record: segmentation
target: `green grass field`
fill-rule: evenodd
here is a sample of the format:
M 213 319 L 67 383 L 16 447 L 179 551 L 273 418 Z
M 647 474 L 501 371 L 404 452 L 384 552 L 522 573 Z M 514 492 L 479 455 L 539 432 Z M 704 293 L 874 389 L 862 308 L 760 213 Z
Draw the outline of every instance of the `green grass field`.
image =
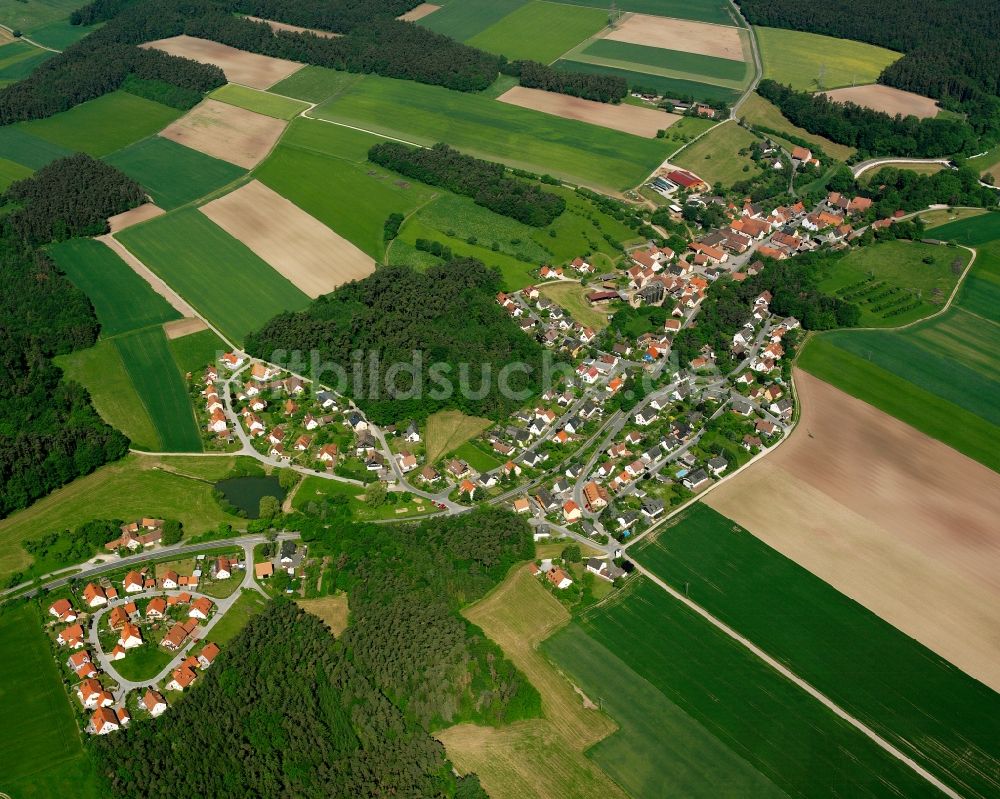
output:
M 241 342 L 246 334 L 260 327 L 273 316 L 285 310 L 300 310 L 308 304 L 308 297 L 241 243 L 213 223 L 195 208 L 175 212 L 121 232 L 117 237 L 124 245 L 221 330 L 231 340 Z
M 214 99 L 265 115 L 281 119 L 290 120 L 309 107 L 309 103 L 296 100 L 236 84 L 227 84 L 213 91 L 209 96 Z
M 561 59 L 552 66 L 571 71 L 611 75 L 623 78 L 632 89 L 649 89 L 666 96 L 691 96 L 703 101 L 723 101 L 732 105 L 739 97 L 741 92 L 735 89 L 704 82 L 631 69 L 626 67 L 587 62 L 579 59 L 589 57 L 584 55 L 578 55 L 571 59 Z
M 600 9 L 574 6 L 542 0 L 532 0 L 466 41 L 470 46 L 506 56 L 511 60 L 528 59 L 544 63 L 550 63 L 585 40 L 596 34 L 609 24 L 607 12 Z
M 31 558 L 20 546 L 21 541 L 55 530 L 71 528 L 96 518 L 113 518 L 130 519 L 146 516 L 181 520 L 186 535 L 190 537 L 216 529 L 223 521 L 239 527 L 242 523 L 238 518 L 224 513 L 212 495 L 214 482 L 228 475 L 238 460 L 234 457 L 174 457 L 166 458 L 132 454 L 75 481 L 0 522 L 0 579 L 31 565 Z
M 42 626 L 43 622 L 38 607 L 30 603 L 7 607 L 0 615 L 0 649 L 7 655 L 0 660 L 0 711 L 8 721 L 0 731 L 0 747 L 4 754 L 4 766 L 0 781 L 0 789 L 12 797 L 38 799 L 59 796 L 74 796 L 83 799 L 93 799 L 101 795 L 93 768 L 83 749 L 77 723 Z
M 182 115 L 182 111 L 121 91 L 116 91 L 78 105 L 69 110 L 47 118 L 17 123 L 17 127 L 27 133 L 70 150 L 85 152 L 96 157 L 107 155 L 155 133 Z
M 442 140 L 465 152 L 539 173 L 548 173 L 577 183 L 615 189 L 637 185 L 661 163 L 667 149 L 662 141 L 647 139 L 497 102 L 489 98 L 425 85 L 368 75 L 348 90 L 314 110 L 314 115 L 428 146 Z
M 408 214 L 433 196 L 433 189 L 413 183 L 377 166 L 325 155 L 290 144 L 281 144 L 256 171 L 255 177 L 278 193 L 290 200 L 378 261 L 384 261 L 385 249 L 383 234 L 385 220 L 392 213 Z M 343 130 L 348 132 L 347 141 L 352 145 L 357 139 L 356 132 L 337 126 L 320 123 L 312 123 L 321 125 L 328 137 L 339 138 Z M 368 137 L 368 146 L 379 141 L 379 137 Z M 351 158 L 356 154 L 348 147 Z
M 865 43 L 786 29 L 755 27 L 764 69 L 764 76 L 801 90 L 816 90 L 819 86 L 818 80 L 822 69 L 822 88 L 828 89 L 874 82 L 883 69 L 901 57 L 900 53 Z
M 246 172 L 242 168 L 199 152 L 167 139 L 154 136 L 138 142 L 109 156 L 105 160 L 139 182 L 153 198 L 155 203 L 167 211 L 199 199 L 240 178 Z
M 636 560 L 672 586 L 688 586 L 688 596 L 776 658 L 966 797 L 995 796 L 1000 789 L 1000 740 L 995 736 L 1000 696 L 964 673 L 709 507 L 698 503 L 655 537 L 631 550 Z
M 255 590 L 242 591 L 239 597 L 220 620 L 215 625 L 210 633 L 211 640 L 219 644 L 225 644 L 237 635 L 251 618 L 264 609 L 268 601 Z
M 363 78 L 361 74 L 345 72 L 318 66 L 307 65 L 270 88 L 268 92 L 317 103 L 321 102 L 344 90 Z
M 624 11 L 693 20 L 728 25 L 733 25 L 733 17 L 726 2 L 722 0 L 621 0 L 616 3 L 617 8 Z M 601 0 L 561 0 L 567 4 L 590 6 L 606 10 L 609 5 Z
M 899 797 L 940 796 L 935 789 L 852 727 L 741 646 L 652 583 L 638 577 L 612 601 L 586 611 L 577 621 L 584 633 L 612 652 L 686 715 L 791 797 Z M 666 777 L 661 771 L 645 789 L 652 796 Z M 565 668 L 575 675 L 585 670 L 586 663 L 566 662 Z M 608 688 L 628 691 L 628 682 L 621 681 Z M 682 756 L 693 756 L 681 738 Z
M 827 155 L 841 161 L 845 161 L 855 152 L 854 148 L 839 144 L 823 137 L 809 132 L 794 125 L 782 115 L 777 107 L 756 93 L 751 93 L 739 109 L 739 116 L 745 118 L 749 123 L 763 126 L 802 138 L 821 148 Z
M 663 782 L 668 778 L 674 795 L 698 799 L 714 799 L 721 796 L 783 797 L 787 795 L 645 679 L 635 672 L 611 650 L 589 636 L 577 624 L 570 624 L 544 642 L 541 650 L 593 700 L 599 699 L 601 709 L 618 723 L 620 729 L 588 750 L 587 755 L 636 799 L 661 799 Z
M 748 179 L 760 171 L 748 155 L 740 155 L 739 151 L 748 148 L 757 139 L 752 133 L 732 122 L 716 126 L 716 127 L 676 155 L 672 160 L 675 164 L 692 171 L 711 184 L 721 183 L 730 186 L 736 182 Z M 749 170 L 743 171 L 745 166 L 749 166 Z
M 433 464 L 447 453 L 456 449 L 470 439 L 492 426 L 492 421 L 484 418 L 468 416 L 456 410 L 440 411 L 428 417 L 424 437 L 428 464 Z
M 30 37 L 33 41 L 56 50 L 64 50 L 81 39 L 98 29 L 102 25 L 82 26 L 75 26 L 70 24 L 68 20 L 59 20 L 35 29 L 30 32 Z
M 979 169 L 982 175 L 989 174 L 993 176 L 995 183 L 1000 183 L 1000 144 L 980 157 L 969 161 L 969 165 Z
M 50 22 L 68 18 L 71 12 L 80 7 L 78 0 L 0 0 L 0 22 L 10 28 L 29 32 Z
M 160 451 L 202 452 L 201 439 L 183 377 L 168 346 L 162 327 L 154 326 L 118 336 L 113 340 L 130 379 L 156 427 L 160 443 Z
M 131 380 L 113 339 L 105 339 L 90 348 L 57 357 L 56 362 L 63 370 L 67 379 L 73 380 L 86 388 L 97 411 L 105 421 L 128 436 L 134 448 L 150 451 L 161 451 L 161 441 L 155 424 Z
M 15 41 L 1 46 L 0 49 L 0 85 L 5 85 L 25 78 L 39 65 L 56 54 L 21 41 Z
M 594 57 L 665 70 L 671 72 L 697 76 L 705 80 L 715 79 L 725 81 L 741 82 L 747 77 L 748 67 L 744 62 L 734 60 L 629 43 L 607 39 L 598 39 L 584 49 L 582 53 Z
M 589 304 L 585 296 L 588 290 L 576 283 L 552 283 L 539 287 L 539 291 L 545 296 L 569 312 L 573 319 L 584 325 L 589 326 L 599 331 L 607 327 L 609 320 L 607 314 Z
M 487 472 L 501 465 L 502 461 L 485 452 L 470 441 L 466 441 L 448 454 L 466 461 L 472 468 L 481 473 Z
M 865 401 L 993 469 L 1000 471 L 1000 274 L 1000 214 L 982 214 L 934 228 L 934 236 L 975 246 L 979 254 L 952 307 L 944 314 L 900 331 L 834 331 L 813 337 L 801 354 L 798 364 L 812 374 Z
M 30 176 L 34 172 L 30 168 L 6 159 L 0 158 L 0 192 L 5 191 L 13 182 Z
M 53 160 L 73 154 L 71 150 L 65 148 L 29 134 L 17 126 L 2 126 L 0 130 L 0 157 L 4 158 L 22 165 L 31 169 L 39 169 Z
M 466 41 L 496 23 L 525 4 L 529 0 L 450 0 L 449 2 L 437 3 L 443 7 L 419 21 L 420 25 L 459 41 Z
M 177 365 L 182 374 L 189 372 L 196 376 L 207 366 L 216 362 L 218 354 L 228 349 L 212 330 L 204 330 L 174 339 L 168 339 L 168 344 Z
M 970 257 L 966 249 L 948 248 L 916 242 L 896 240 L 852 250 L 836 262 L 831 272 L 819 285 L 822 290 L 845 298 L 850 297 L 861 306 L 860 327 L 898 327 L 930 315 L 939 310 L 947 300 Z M 892 315 L 892 309 L 877 312 L 873 309 L 886 302 L 895 301 L 898 307 L 906 307 L 919 300 L 920 304 L 910 310 Z M 898 290 L 892 299 L 873 299 L 889 290 Z M 951 267 L 954 262 L 960 264 L 958 273 Z M 933 260 L 930 264 L 924 262 L 925 257 Z
M 77 238 L 55 244 L 48 251 L 60 269 L 66 273 L 72 282 L 87 294 L 94 306 L 101 329 L 102 338 L 180 318 L 180 314 L 157 293 L 106 245 L 93 239 Z

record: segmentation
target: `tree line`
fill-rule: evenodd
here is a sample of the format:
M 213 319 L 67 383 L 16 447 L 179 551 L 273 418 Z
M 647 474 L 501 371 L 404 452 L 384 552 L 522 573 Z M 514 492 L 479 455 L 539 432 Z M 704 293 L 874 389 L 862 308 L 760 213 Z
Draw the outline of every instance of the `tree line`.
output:
M 295 796 L 310 799 L 353 797 L 360 799 L 450 797 L 457 799 L 487 799 L 475 775 L 459 779 L 453 773 L 442 746 L 393 703 L 366 672 L 349 646 L 337 640 L 318 618 L 283 597 L 267 605 L 220 653 L 213 664 L 169 711 L 157 719 L 136 719 L 127 729 L 89 741 L 111 795 L 123 799 L 171 799 L 178 796 L 210 796 L 216 799 Z
M 551 67 L 531 60 L 518 60 L 505 63 L 501 66 L 502 73 L 518 77 L 521 86 L 559 93 L 605 103 L 618 103 L 628 95 L 628 85 L 625 79 L 618 76 L 570 71 Z
M 350 377 L 344 391 L 378 424 L 424 418 L 440 409 L 455 408 L 472 415 L 504 419 L 524 404 L 515 396 L 530 397 L 539 392 L 542 358 L 540 346 L 522 333 L 494 298 L 503 287 L 500 273 L 472 259 L 457 259 L 419 272 L 405 266 L 385 266 L 362 280 L 350 282 L 315 300 L 304 312 L 280 314 L 247 338 L 247 351 L 276 362 L 282 352 L 287 355 L 315 350 L 324 361 L 334 363 Z M 498 375 L 503 365 L 523 362 L 529 373 L 516 370 L 509 376 L 509 390 L 501 390 Z M 352 354 L 358 351 L 377 362 L 355 375 Z M 414 363 L 415 354 L 424 361 L 416 377 L 394 365 Z M 471 390 L 458 390 L 463 374 Z M 485 382 L 481 376 L 484 369 L 491 373 Z
M 0 518 L 128 452 L 129 439 L 100 420 L 84 387 L 63 380 L 61 371 L 52 363 L 52 357 L 94 345 L 100 330 L 90 300 L 63 275 L 40 246 L 76 235 L 107 231 L 106 218 L 141 202 L 142 196 L 137 184 L 113 168 L 81 154 L 53 162 L 30 178 L 12 184 L 0 198 L 5 214 L 0 225 L 0 311 L 5 322 L 0 326 Z
M 844 193 L 856 193 L 875 200 L 865 217 L 865 221 L 890 217 L 896 210 L 915 211 L 937 204 L 991 208 L 996 207 L 1000 199 L 1000 194 L 994 189 L 981 185 L 978 170 L 968 166 L 963 165 L 956 169 L 944 168 L 934 174 L 922 175 L 904 167 L 884 166 L 863 184 L 856 182 L 849 167 L 840 168 L 827 183 L 828 190 Z
M 440 143 L 429 149 L 413 147 L 397 142 L 387 141 L 375 145 L 368 151 L 368 158 L 372 162 L 416 180 L 473 198 L 476 203 L 492 211 L 536 227 L 547 227 L 566 209 L 565 199 L 542 189 L 538 186 L 509 176 L 502 165 L 468 156 Z
M 982 146 L 980 138 L 966 120 L 954 118 L 925 118 L 893 116 L 849 102 L 835 102 L 823 94 L 798 91 L 767 78 L 757 86 L 757 93 L 776 105 L 788 120 L 810 132 L 858 149 L 860 157 L 882 155 L 931 158 L 961 153 L 972 154 Z

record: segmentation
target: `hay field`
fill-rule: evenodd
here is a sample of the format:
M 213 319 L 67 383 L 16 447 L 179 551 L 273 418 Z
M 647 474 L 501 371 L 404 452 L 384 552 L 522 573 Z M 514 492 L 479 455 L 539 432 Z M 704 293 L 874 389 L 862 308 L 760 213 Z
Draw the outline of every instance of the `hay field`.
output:
M 178 56 L 217 66 L 223 70 L 228 81 L 260 89 L 266 89 L 289 76 L 303 66 L 299 63 L 243 51 L 220 43 L 184 35 L 144 43 L 140 47 L 156 49 Z
M 334 635 L 338 636 L 347 628 L 349 611 L 347 594 L 342 592 L 337 594 L 313 599 L 296 599 L 298 605 L 319 618 L 330 628 Z
M 428 463 L 434 463 L 445 454 L 452 451 L 462 444 L 490 427 L 494 423 L 487 419 L 468 416 L 457 410 L 447 410 L 436 413 L 428 417 L 424 436 Z
M 480 627 L 541 693 L 544 718 L 519 722 L 500 729 L 463 724 L 440 731 L 435 736 L 445 744 L 448 756 L 462 772 L 476 771 L 490 795 L 498 799 L 519 799 L 526 796 L 560 799 L 569 795 L 586 799 L 624 799 L 625 795 L 583 752 L 589 747 L 616 730 L 614 723 L 585 700 L 574 688 L 537 650 L 537 644 L 570 619 L 567 610 L 528 573 L 525 566 L 518 566 L 498 588 L 462 613 L 473 623 Z
M 550 63 L 585 40 L 600 32 L 607 24 L 607 13 L 601 10 L 574 6 L 542 0 L 531 0 L 465 42 L 471 46 L 490 52 L 507 56 L 509 60 L 528 59 L 544 63 Z
M 293 118 L 309 107 L 309 103 L 236 84 L 230 83 L 222 86 L 211 93 L 210 97 L 217 100 L 255 112 L 280 119 L 289 120 Z
M 608 40 L 673 50 L 738 61 L 746 61 L 746 44 L 745 35 L 741 29 L 728 25 L 717 25 L 700 22 L 639 14 L 631 14 L 616 28 L 605 35 Z
M 667 128 L 682 117 L 657 110 L 624 104 L 618 105 L 598 102 L 553 92 L 516 86 L 501 95 L 498 100 L 502 102 L 539 111 L 566 119 L 571 119 L 653 139 L 659 130 Z
M 442 6 L 424 2 L 407 12 L 396 18 L 403 21 L 413 22 L 419 20 L 440 9 Z
M 162 131 L 161 136 L 200 152 L 247 169 L 255 167 L 272 149 L 284 130 L 287 123 L 283 120 L 274 118 L 211 99 L 206 99 L 187 114 Z
M 463 43 L 501 20 L 506 16 L 525 4 L 529 0 L 454 0 L 441 4 L 443 8 L 421 21 L 421 25 Z
M 884 68 L 901 57 L 900 53 L 862 42 L 779 28 L 755 27 L 754 31 L 760 48 L 765 78 L 770 78 L 800 90 L 816 90 L 821 68 L 823 73 L 822 88 L 827 89 L 873 82 Z
M 880 411 L 799 370 L 794 376 L 802 404 L 802 419 L 789 441 L 755 466 L 711 492 L 704 502 L 754 533 L 760 539 L 974 677 L 1000 690 L 1000 642 L 996 635 L 996 608 L 1000 602 L 1000 536 L 995 520 L 1000 517 L 1000 475 Z
M 825 92 L 827 97 L 838 102 L 852 102 L 858 105 L 894 116 L 898 114 L 904 116 L 912 115 L 921 118 L 935 117 L 939 109 L 935 100 L 920 95 L 888 86 L 870 84 L 836 89 Z
M 371 257 L 286 199 L 255 179 L 231 193 L 202 206 L 199 210 L 219 226 L 244 244 L 307 295 L 312 298 L 328 293 L 344 283 L 365 277 L 374 271 L 375 263 Z

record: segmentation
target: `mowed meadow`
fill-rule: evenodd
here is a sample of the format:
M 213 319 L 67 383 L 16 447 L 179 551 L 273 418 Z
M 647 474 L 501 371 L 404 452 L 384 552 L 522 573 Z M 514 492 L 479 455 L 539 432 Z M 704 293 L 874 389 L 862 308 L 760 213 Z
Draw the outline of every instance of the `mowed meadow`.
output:
M 996 471 L 1000 471 L 1000 214 L 985 214 L 933 228 L 933 237 L 958 242 L 977 249 L 977 257 L 954 302 L 946 312 L 901 330 L 834 331 L 813 337 L 800 355 L 799 365 L 807 371 L 954 448 Z
M 767 652 L 966 797 L 989 797 L 1000 791 L 1000 744 L 995 735 L 1000 696 L 769 546 L 706 505 L 696 504 L 658 533 L 630 550 L 633 558 L 675 588 L 684 588 L 693 600 Z

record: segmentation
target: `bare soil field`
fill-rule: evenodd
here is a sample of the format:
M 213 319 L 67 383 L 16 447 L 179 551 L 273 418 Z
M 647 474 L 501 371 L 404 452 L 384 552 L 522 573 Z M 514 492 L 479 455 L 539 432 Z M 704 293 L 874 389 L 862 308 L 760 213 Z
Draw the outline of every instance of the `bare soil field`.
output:
M 921 118 L 934 117 L 938 111 L 938 106 L 934 100 L 917 94 L 892 87 L 874 84 L 860 86 L 839 88 L 825 92 L 826 96 L 835 101 L 842 102 L 851 102 L 870 109 L 884 112 L 892 116 L 899 114 L 904 116 L 911 115 Z
M 622 104 L 618 105 L 603 103 L 537 89 L 515 86 L 497 98 L 502 102 L 568 119 L 572 119 L 648 138 L 655 138 L 657 131 L 669 127 L 682 118 L 677 115 L 657 110 Z
M 296 33 L 311 33 L 317 36 L 327 38 L 338 38 L 342 34 L 310 28 L 307 28 L 248 15 L 246 18 L 253 21 L 267 23 L 274 32 L 285 31 Z
M 199 210 L 218 225 L 240 241 L 311 298 L 326 294 L 344 283 L 367 276 L 374 271 L 375 264 L 372 258 L 292 203 L 258 181 L 252 181 L 233 192 L 203 206 Z
M 266 89 L 300 69 L 303 65 L 295 62 L 247 52 L 215 42 L 185 35 L 143 43 L 141 47 L 158 49 L 173 55 L 187 58 L 204 63 L 214 64 L 222 69 L 228 81 L 260 89 Z
M 597 765 L 583 754 L 587 748 L 618 729 L 613 721 L 592 707 L 564 676 L 536 650 L 537 644 L 570 619 L 568 613 L 523 566 L 517 567 L 497 589 L 463 613 L 497 643 L 541 694 L 544 718 L 518 722 L 500 729 L 467 724 L 457 725 L 435 734 L 446 748 L 449 757 L 461 772 L 476 771 L 489 794 L 497 799 L 520 799 L 527 796 L 558 799 L 570 796 L 586 799 L 624 799 L 625 794 Z
M 197 317 L 194 308 L 175 292 L 142 262 L 110 234 L 107 234 L 96 238 L 110 248 L 120 257 L 159 294 L 173 307 L 185 317 Z
M 707 495 L 703 501 L 753 532 L 756 536 L 993 689 L 1000 690 L 1000 626 L 997 618 L 1000 596 L 1000 475 L 878 410 L 797 369 L 794 377 L 802 403 L 802 419 L 790 439 L 772 454 Z
M 740 30 L 736 27 L 641 14 L 629 14 L 617 28 L 606 35 L 607 39 L 635 44 L 740 61 L 746 60 Z
M 176 339 L 208 329 L 207 325 L 201 318 L 185 318 L 168 322 L 163 325 L 165 335 L 167 339 Z
M 300 607 L 318 617 L 338 636 L 348 627 L 348 600 L 346 592 L 338 594 L 314 599 L 302 599 L 296 600 Z
M 441 6 L 430 3 L 421 3 L 420 5 L 401 15 L 397 19 L 404 21 L 416 21 L 421 19 L 438 10 Z
M 108 218 L 111 233 L 113 234 L 132 226 L 164 214 L 164 210 L 152 203 L 146 203 L 135 208 Z
M 255 167 L 269 153 L 287 125 L 286 121 L 267 116 L 212 99 L 206 99 L 187 114 L 174 122 L 162 131 L 159 135 L 201 152 L 248 169 Z

